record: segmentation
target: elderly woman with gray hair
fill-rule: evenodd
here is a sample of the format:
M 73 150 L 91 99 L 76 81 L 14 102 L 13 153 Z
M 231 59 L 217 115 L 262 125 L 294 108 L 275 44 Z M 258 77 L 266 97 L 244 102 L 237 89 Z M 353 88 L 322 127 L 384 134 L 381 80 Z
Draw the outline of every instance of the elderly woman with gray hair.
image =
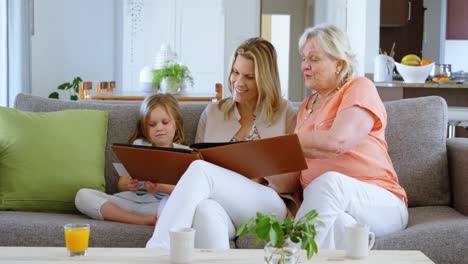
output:
M 307 88 L 314 91 L 309 97 L 305 99 L 299 109 L 295 131 L 298 135 L 308 164 L 308 169 L 301 172 L 300 181 L 304 189 L 303 202 L 296 216 L 298 218 L 315 208 L 326 226 L 317 228 L 316 241 L 319 247 L 325 249 L 343 249 L 345 226 L 356 223 L 367 225 L 376 236 L 383 236 L 404 229 L 408 222 L 407 199 L 405 191 L 399 184 L 397 176 L 392 164 L 385 139 L 385 130 L 387 123 L 386 111 L 373 83 L 365 77 L 356 77 L 356 60 L 346 35 L 334 25 L 323 24 L 305 30 L 299 41 L 299 48 L 302 58 L 301 67 Z

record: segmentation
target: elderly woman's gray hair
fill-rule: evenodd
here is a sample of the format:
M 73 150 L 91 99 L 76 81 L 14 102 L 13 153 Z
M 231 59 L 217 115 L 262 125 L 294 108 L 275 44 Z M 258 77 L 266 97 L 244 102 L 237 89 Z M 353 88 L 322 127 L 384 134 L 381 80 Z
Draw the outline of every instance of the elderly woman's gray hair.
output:
M 345 33 L 337 27 L 331 24 L 321 24 L 314 27 L 307 28 L 301 36 L 299 40 L 299 52 L 301 53 L 305 44 L 308 40 L 312 40 L 317 48 L 320 49 L 332 58 L 343 61 L 344 63 L 343 67 L 337 77 L 337 82 L 339 88 L 355 75 L 357 71 L 357 61 L 348 39 Z

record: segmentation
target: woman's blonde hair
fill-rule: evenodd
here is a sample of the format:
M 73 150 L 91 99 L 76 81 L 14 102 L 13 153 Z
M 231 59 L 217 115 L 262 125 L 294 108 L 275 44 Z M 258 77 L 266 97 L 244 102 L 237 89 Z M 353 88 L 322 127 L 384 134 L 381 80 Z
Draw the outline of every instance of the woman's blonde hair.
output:
M 139 119 L 135 130 L 132 135 L 129 139 L 129 143 L 133 143 L 133 141 L 139 138 L 143 138 L 151 142 L 149 135 L 147 133 L 148 120 L 152 111 L 158 106 L 163 107 L 170 117 L 175 120 L 176 129 L 174 138 L 172 143 L 184 144 L 184 134 L 183 121 L 179 105 L 175 97 L 169 94 L 154 94 L 145 98 L 140 107 L 139 114 Z
M 238 56 L 240 56 L 253 61 L 255 70 L 255 78 L 259 95 L 257 106 L 261 107 L 260 112 L 261 115 L 265 115 L 267 121 L 271 124 L 275 123 L 276 119 L 281 108 L 281 93 L 276 51 L 273 45 L 266 40 L 259 37 L 255 37 L 246 40 L 240 44 L 240 45 L 234 52 L 231 64 L 231 69 L 228 78 L 230 80 L 233 70 L 234 64 Z M 235 108 L 235 102 L 231 97 L 220 101 L 219 106 L 220 110 L 224 109 L 224 116 L 227 120 Z M 232 94 L 233 88 L 231 83 L 229 83 L 229 88 Z M 223 104 L 227 106 L 223 108 Z
M 299 52 L 301 52 L 305 44 L 309 39 L 314 41 L 315 46 L 316 45 L 329 56 L 337 60 L 340 60 L 344 62 L 343 68 L 342 68 L 337 77 L 337 88 L 341 88 L 346 82 L 356 75 L 357 69 L 357 61 L 348 39 L 345 33 L 337 27 L 331 24 L 321 24 L 314 27 L 307 28 L 301 36 L 299 40 Z

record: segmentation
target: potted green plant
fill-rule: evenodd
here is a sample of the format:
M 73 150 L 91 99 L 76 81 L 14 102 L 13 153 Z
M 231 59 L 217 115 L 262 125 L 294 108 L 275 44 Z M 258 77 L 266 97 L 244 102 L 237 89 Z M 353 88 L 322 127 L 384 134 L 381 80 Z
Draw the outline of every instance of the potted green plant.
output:
M 74 78 L 72 82 L 68 82 L 61 84 L 57 87 L 58 90 L 67 91 L 68 91 L 70 96 L 70 100 L 74 100 L 74 101 L 78 100 L 79 88 L 79 83 L 83 81 L 82 80 L 79 76 Z M 60 95 L 57 91 L 53 91 L 55 92 L 50 93 L 48 97 L 48 98 L 59 99 Z
M 278 220 L 277 216 L 273 214 L 267 215 L 257 212 L 257 215 L 251 219 L 246 223 L 240 225 L 237 231 L 237 236 L 241 236 L 250 233 L 256 237 L 256 244 L 263 242 L 267 243 L 264 248 L 265 252 L 265 263 L 276 263 L 280 264 L 291 263 L 297 263 L 300 253 L 301 248 L 307 252 L 307 258 L 310 259 L 318 250 L 315 240 L 316 232 L 316 225 L 325 225 L 321 221 L 317 219 L 318 214 L 316 210 L 312 210 L 300 218 L 295 221 L 292 217 L 288 216 L 282 221 Z
M 187 66 L 176 63 L 166 63 L 162 69 L 155 70 L 153 74 L 152 86 L 160 89 L 165 92 L 175 93 L 180 91 L 185 88 L 185 82 L 189 82 L 189 84 L 193 86 L 193 78 Z

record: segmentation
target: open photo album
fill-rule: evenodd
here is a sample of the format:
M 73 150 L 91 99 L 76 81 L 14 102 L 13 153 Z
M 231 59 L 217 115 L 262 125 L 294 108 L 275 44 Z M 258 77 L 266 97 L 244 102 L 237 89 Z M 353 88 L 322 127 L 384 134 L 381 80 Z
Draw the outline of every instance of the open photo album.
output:
M 192 150 L 173 148 L 167 148 L 126 144 L 113 144 L 112 149 L 122 164 L 114 164 L 120 176 L 126 172 L 133 178 L 143 181 L 149 181 L 175 185 L 191 163 L 195 160 L 203 160 L 233 171 L 251 179 L 303 170 L 308 168 L 297 136 L 297 134 L 287 135 L 250 141 L 214 143 L 200 143 L 191 145 Z

